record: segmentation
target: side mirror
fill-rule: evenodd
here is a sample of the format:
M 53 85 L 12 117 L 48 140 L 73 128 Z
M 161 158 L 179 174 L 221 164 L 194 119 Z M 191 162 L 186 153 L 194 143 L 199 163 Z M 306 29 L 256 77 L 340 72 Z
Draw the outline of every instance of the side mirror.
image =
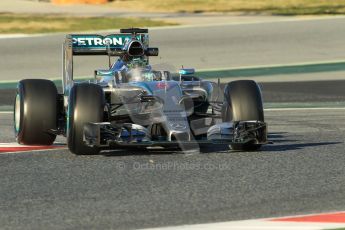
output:
M 100 70 L 96 70 L 94 71 L 94 75 L 95 79 L 102 78 L 100 77 L 114 76 L 114 73 L 110 70 L 104 70 L 98 69 Z
M 180 75 L 190 75 L 195 73 L 195 69 L 193 68 L 186 69 L 184 68 L 182 69 L 180 69 L 179 72 Z
M 109 70 L 97 69 L 99 70 L 95 70 L 95 75 L 100 76 L 109 76 L 114 75 L 113 71 Z

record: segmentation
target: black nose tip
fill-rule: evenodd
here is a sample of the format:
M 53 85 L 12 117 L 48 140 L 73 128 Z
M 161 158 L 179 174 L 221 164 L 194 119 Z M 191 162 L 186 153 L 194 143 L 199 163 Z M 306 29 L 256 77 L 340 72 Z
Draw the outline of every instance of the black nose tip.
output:
M 128 49 L 128 54 L 131 56 L 140 56 L 144 55 L 144 51 L 143 47 L 141 43 L 136 41 L 133 41 L 130 45 Z

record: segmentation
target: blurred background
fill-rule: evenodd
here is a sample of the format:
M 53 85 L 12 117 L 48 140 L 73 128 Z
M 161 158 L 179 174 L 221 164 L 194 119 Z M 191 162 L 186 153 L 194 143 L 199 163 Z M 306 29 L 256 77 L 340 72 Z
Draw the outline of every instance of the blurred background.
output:
M 119 28 L 134 27 L 150 27 L 150 45 L 160 47 L 160 57 L 150 59 L 153 65 L 175 71 L 182 66 L 196 68 L 199 75 L 209 79 L 221 78 L 222 83 L 236 79 L 251 78 L 262 84 L 266 106 L 275 103 L 280 106 L 291 103 L 300 103 L 304 106 L 310 103 L 329 105 L 343 103 L 344 91 L 339 82 L 344 80 L 345 72 L 345 47 L 343 43 L 345 35 L 345 0 L 167 0 L 163 1 L 147 0 L 43 0 L 0 0 L 0 48 L 2 55 L 0 62 L 0 80 L 4 83 L 0 87 L 10 92 L 2 101 L 3 105 L 10 106 L 15 86 L 17 80 L 30 77 L 54 79 L 58 84 L 61 74 L 61 45 L 67 33 L 92 33 L 107 34 L 117 32 Z M 91 77 L 94 69 L 107 67 L 106 57 L 77 57 L 75 61 L 75 75 L 82 78 Z

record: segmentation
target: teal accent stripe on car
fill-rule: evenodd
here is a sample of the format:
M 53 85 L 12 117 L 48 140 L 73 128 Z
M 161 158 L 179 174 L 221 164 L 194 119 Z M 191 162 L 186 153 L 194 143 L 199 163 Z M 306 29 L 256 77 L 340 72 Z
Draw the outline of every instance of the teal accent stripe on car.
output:
M 298 65 L 272 66 L 253 67 L 239 68 L 233 68 L 218 70 L 214 70 L 196 71 L 197 75 L 207 79 L 227 77 L 257 77 L 261 76 L 284 75 L 288 75 L 309 73 L 332 72 L 341 71 L 345 71 L 345 61 L 343 62 L 325 63 L 321 63 Z
M 288 65 L 272 66 L 264 66 L 250 67 L 236 68 L 220 69 L 204 70 L 196 71 L 196 76 L 200 76 L 204 79 L 229 78 L 240 77 L 250 77 L 252 78 L 265 76 L 284 75 L 292 75 L 309 73 L 332 72 L 336 72 L 345 71 L 345 61 L 336 61 L 332 62 L 317 63 L 301 64 Z M 12 81 L 10 82 L 0 82 L 0 89 L 13 89 L 17 87 L 17 82 Z M 55 78 L 53 81 L 57 87 L 61 87 L 61 81 Z M 87 80 L 93 77 L 81 77 L 76 79 L 78 81 L 82 81 Z

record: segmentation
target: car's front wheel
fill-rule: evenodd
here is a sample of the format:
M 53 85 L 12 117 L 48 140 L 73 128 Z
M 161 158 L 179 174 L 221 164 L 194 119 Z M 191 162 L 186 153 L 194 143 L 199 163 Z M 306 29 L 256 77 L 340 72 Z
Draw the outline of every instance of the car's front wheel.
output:
M 264 121 L 264 115 L 262 98 L 260 89 L 256 82 L 251 80 L 240 80 L 238 81 L 234 81 L 227 84 L 224 91 L 224 102 L 222 112 L 222 118 L 223 122 L 236 121 Z M 260 149 L 261 145 L 254 143 L 248 143 L 246 144 L 234 144 L 230 145 L 231 149 L 236 150 L 241 150 L 248 151 Z
M 84 142 L 83 137 L 84 125 L 89 122 L 103 122 L 103 116 L 105 101 L 103 89 L 99 85 L 86 83 L 78 84 L 73 86 L 69 94 L 67 128 L 67 142 L 69 150 L 73 153 L 77 155 L 83 155 L 98 154 L 100 150 L 98 147 L 93 147 L 87 146 Z

